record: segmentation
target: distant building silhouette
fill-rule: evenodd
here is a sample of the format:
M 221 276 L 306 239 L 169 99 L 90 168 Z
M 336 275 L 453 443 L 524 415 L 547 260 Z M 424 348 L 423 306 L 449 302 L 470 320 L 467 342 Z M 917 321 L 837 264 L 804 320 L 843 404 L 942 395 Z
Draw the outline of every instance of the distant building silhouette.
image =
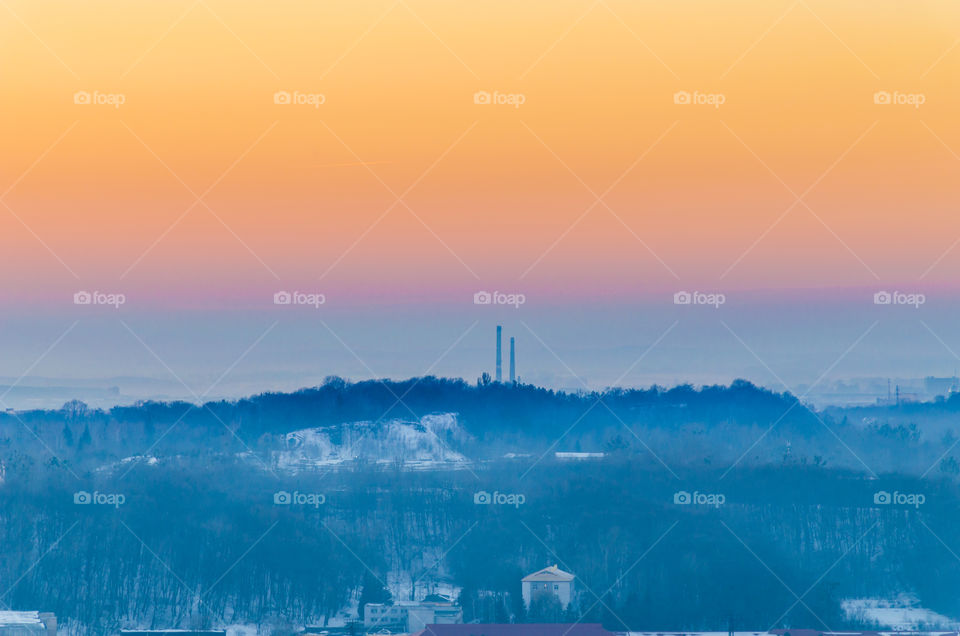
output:
M 438 594 L 431 594 L 419 602 L 409 601 L 401 601 L 395 604 L 367 603 L 364 608 L 364 628 L 371 630 L 394 630 L 410 633 L 424 630 L 427 625 L 437 625 L 458 624 L 463 622 L 463 610 L 448 597 Z

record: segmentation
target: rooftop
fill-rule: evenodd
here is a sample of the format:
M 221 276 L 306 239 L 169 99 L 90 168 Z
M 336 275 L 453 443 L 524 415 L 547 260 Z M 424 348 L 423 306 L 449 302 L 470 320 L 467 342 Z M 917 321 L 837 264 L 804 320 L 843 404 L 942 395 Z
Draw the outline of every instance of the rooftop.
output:
M 37 624 L 41 624 L 42 622 L 37 611 L 0 611 L 0 625 L 14 625 Z
M 573 574 L 560 570 L 556 564 L 548 567 L 527 576 L 522 579 L 523 582 L 566 582 L 573 581 L 575 577 Z
M 453 599 L 449 596 L 442 594 L 433 593 L 428 595 L 423 599 L 422 603 L 453 603 Z
M 533 623 L 529 624 L 451 624 L 427 625 L 425 629 L 412 636 L 613 636 L 613 633 L 606 630 L 598 623 L 579 623 L 575 624 L 551 623 Z

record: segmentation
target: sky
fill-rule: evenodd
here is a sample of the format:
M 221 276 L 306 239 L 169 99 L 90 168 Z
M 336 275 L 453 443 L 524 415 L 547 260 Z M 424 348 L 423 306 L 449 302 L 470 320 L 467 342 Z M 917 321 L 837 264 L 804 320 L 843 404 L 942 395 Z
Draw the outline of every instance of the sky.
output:
M 492 332 L 498 322 L 518 338 L 522 378 L 556 387 L 715 381 L 744 377 L 782 388 L 833 377 L 952 374 L 960 346 L 952 311 L 959 304 L 960 229 L 956 209 L 960 154 L 960 5 L 946 2 L 767 1 L 644 3 L 603 0 L 461 3 L 391 0 L 320 3 L 195 1 L 89 2 L 3 0 L 0 4 L 0 325 L 0 377 L 27 383 L 34 379 L 158 378 L 199 396 L 216 380 L 211 396 L 303 386 L 335 373 L 356 379 L 438 373 L 471 379 L 492 368 Z M 522 294 L 519 307 L 474 304 L 475 292 Z M 711 304 L 674 304 L 682 291 L 715 295 Z M 286 290 L 315 305 L 275 304 L 273 295 Z M 875 304 L 874 293 L 900 292 L 889 305 Z M 76 304 L 75 293 L 96 292 L 90 304 Z

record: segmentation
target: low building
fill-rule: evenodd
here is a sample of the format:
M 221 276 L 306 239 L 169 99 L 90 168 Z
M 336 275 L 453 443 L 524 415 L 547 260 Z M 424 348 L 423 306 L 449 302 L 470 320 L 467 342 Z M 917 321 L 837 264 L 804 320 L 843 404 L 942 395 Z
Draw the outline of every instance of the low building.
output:
M 772 636 L 772 632 L 762 631 L 728 631 L 639 631 L 617 632 L 618 636 Z
M 57 630 L 57 620 L 54 614 L 45 612 L 29 611 L 0 611 L 0 636 L 56 636 Z
M 168 629 L 164 630 L 120 630 L 121 636 L 226 636 L 226 630 L 201 630 L 179 629 Z
M 384 629 L 391 631 L 405 631 L 407 622 L 408 612 L 406 607 L 398 605 L 391 605 L 380 603 L 367 603 L 364 607 L 364 615 L 363 620 L 364 628 L 368 631 Z
M 575 576 L 570 573 L 560 570 L 556 564 L 522 578 L 521 588 L 524 605 L 529 608 L 532 600 L 540 593 L 549 593 L 557 596 L 562 606 L 566 608 L 571 604 L 573 597 Z
M 407 602 L 401 601 L 392 605 L 369 603 L 364 606 L 364 628 L 369 631 L 385 630 L 409 633 L 422 630 L 429 624 L 458 624 L 463 622 L 462 609 L 448 597 L 433 593 L 419 602 Z
M 607 630 L 599 623 L 527 623 L 525 624 L 470 624 L 448 625 L 427 625 L 422 631 L 416 632 L 411 636 L 614 636 L 614 633 Z

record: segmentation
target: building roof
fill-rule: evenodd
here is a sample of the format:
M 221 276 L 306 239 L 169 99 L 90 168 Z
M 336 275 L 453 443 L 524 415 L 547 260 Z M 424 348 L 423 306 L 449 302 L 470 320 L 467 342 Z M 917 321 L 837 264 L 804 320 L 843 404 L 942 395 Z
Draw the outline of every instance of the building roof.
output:
M 845 631 L 833 632 L 810 629 L 774 629 L 769 631 L 771 635 L 782 636 L 879 636 L 882 632 L 874 631 Z
M 453 599 L 449 596 L 441 594 L 434 593 L 426 596 L 422 601 L 424 603 L 453 603 Z
M 639 631 L 617 632 L 618 636 L 730 636 L 729 630 L 725 631 Z M 767 631 L 734 631 L 733 636 L 770 636 L 771 633 Z
M 734 631 L 735 636 L 871 636 L 960 636 L 957 631 L 890 631 L 839 631 L 835 632 L 802 628 L 797 629 L 774 629 L 766 632 L 758 631 Z M 617 632 L 617 636 L 729 636 L 729 631 L 631 631 L 629 632 Z
M 573 574 L 560 570 L 556 564 L 526 576 L 521 580 L 524 582 L 566 582 L 573 581 L 575 577 Z
M 0 611 L 0 625 L 15 625 L 42 624 L 38 611 Z
M 35 611 L 0 611 L 0 634 L 7 636 L 45 636 L 47 633 L 47 625 L 44 618 L 48 616 L 52 619 L 53 615 L 41 614 Z
M 181 629 L 146 629 L 142 630 L 134 629 L 121 629 L 120 634 L 126 636 L 161 636 L 165 635 L 178 636 L 226 636 L 226 630 L 203 630 Z
M 579 623 L 575 624 L 551 623 L 533 623 L 531 624 L 437 624 L 427 625 L 424 630 L 418 632 L 412 636 L 613 636 L 613 633 L 606 630 L 598 623 Z

